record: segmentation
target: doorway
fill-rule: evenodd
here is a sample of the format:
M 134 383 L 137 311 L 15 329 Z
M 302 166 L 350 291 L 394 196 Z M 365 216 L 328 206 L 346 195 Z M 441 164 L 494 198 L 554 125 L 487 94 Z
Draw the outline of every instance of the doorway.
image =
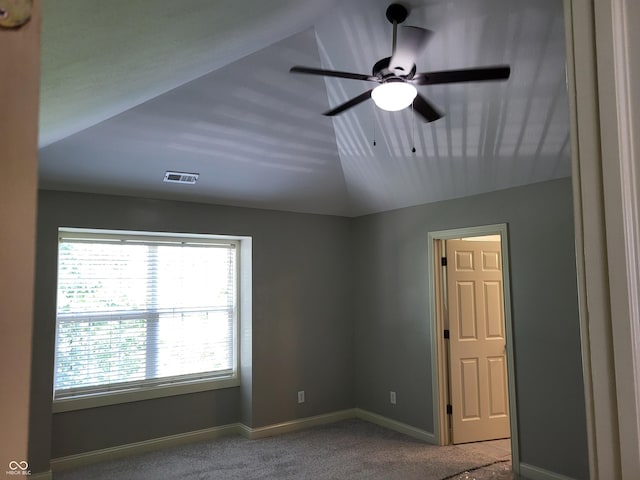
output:
M 434 431 L 441 445 L 472 442 L 510 437 L 513 473 L 519 473 L 519 463 L 512 328 L 507 224 L 498 224 L 434 232 L 429 233 L 429 283 L 431 306 L 431 316 L 434 422 Z

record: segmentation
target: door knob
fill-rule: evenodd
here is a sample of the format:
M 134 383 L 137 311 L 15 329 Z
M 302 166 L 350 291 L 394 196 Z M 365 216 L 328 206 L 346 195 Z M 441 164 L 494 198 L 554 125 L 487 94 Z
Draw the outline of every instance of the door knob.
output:
M 33 0 L 0 0 L 0 28 L 11 29 L 18 28 L 27 23 L 31 17 L 33 5 Z

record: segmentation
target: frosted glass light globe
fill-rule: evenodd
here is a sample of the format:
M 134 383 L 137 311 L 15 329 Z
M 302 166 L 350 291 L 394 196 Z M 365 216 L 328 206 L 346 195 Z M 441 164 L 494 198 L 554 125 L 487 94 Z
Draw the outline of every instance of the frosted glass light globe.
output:
M 380 85 L 373 89 L 371 96 L 376 105 L 383 110 L 392 111 L 396 111 L 401 110 L 411 105 L 417 94 L 416 88 L 411 84 L 403 82 L 388 82 Z

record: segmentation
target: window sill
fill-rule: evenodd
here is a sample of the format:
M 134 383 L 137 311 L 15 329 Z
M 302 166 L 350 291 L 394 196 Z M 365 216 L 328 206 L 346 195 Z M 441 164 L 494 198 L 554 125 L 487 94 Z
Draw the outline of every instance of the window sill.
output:
M 53 413 L 58 413 L 99 407 L 145 400 L 200 392 L 232 387 L 236 387 L 240 385 L 240 381 L 238 377 L 201 381 L 186 382 L 181 384 L 165 385 L 153 387 L 139 388 L 139 389 L 88 395 L 80 397 L 56 400 L 53 401 Z

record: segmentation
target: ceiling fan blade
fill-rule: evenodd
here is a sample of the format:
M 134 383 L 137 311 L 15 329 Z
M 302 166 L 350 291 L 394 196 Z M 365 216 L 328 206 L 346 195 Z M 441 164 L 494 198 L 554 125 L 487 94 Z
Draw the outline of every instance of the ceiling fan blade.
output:
M 415 98 L 413 102 L 413 107 L 414 111 L 421 115 L 426 122 L 431 122 L 437 120 L 443 116 L 442 113 L 437 110 L 436 107 L 423 96 L 419 93 Z
M 369 81 L 377 81 L 376 77 L 372 77 L 368 75 L 339 71 L 319 69 L 301 66 L 295 66 L 290 69 L 290 73 L 298 73 L 316 75 L 327 76 L 341 78 L 360 80 Z
M 373 89 L 367 91 L 338 106 L 333 109 L 323 113 L 323 115 L 328 116 L 334 116 L 365 101 L 371 97 L 371 93 Z
M 478 81 L 505 80 L 509 78 L 510 74 L 510 67 L 507 65 L 497 65 L 499 66 L 485 67 L 433 72 L 425 72 L 415 74 L 411 82 L 418 85 L 428 85 L 450 83 Z
M 398 75 L 408 75 L 414 67 L 417 58 L 426 45 L 433 32 L 419 27 L 409 26 L 398 28 L 396 43 L 388 68 Z

